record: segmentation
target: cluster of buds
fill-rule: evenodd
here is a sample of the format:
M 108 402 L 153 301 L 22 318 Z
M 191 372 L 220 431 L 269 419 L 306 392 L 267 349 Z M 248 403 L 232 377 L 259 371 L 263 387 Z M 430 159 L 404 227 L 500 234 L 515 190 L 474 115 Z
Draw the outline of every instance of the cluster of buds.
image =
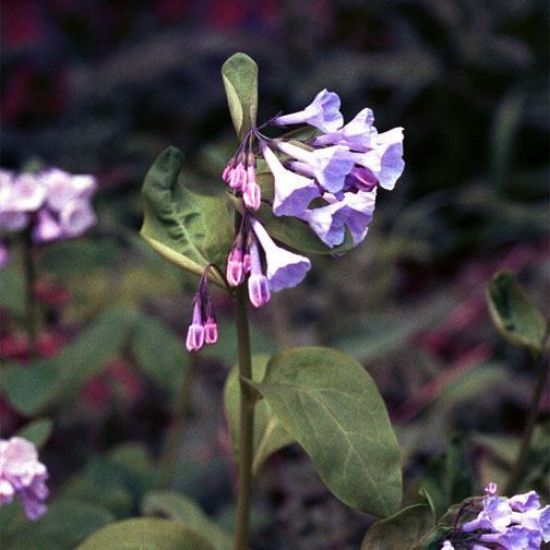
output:
M 223 171 L 222 178 L 232 190 L 241 196 L 246 208 L 252 210 L 258 210 L 261 203 L 261 190 L 256 180 L 256 163 L 255 156 L 251 149 L 251 139 L 246 139 L 241 145 L 240 149 L 229 162 Z
M 38 455 L 35 446 L 30 442 L 20 437 L 13 437 L 8 440 L 0 439 L 0 505 L 10 504 L 15 496 L 19 497 L 23 510 L 28 519 L 36 521 L 46 513 L 47 508 L 44 502 L 49 493 L 45 483 L 48 476 L 46 467 L 38 459 Z
M 208 289 L 208 274 L 210 267 L 210 263 L 205 269 L 200 280 L 198 289 L 193 299 L 193 311 L 192 322 L 188 329 L 186 341 L 186 347 L 188 351 L 199 351 L 205 345 L 216 344 L 218 337 L 218 328 L 213 309 L 212 301 Z
M 73 175 L 58 169 L 50 169 L 35 173 L 25 173 L 18 175 L 0 169 L 0 229 L 8 231 L 19 231 L 30 229 L 32 240 L 36 243 L 45 243 L 80 236 L 97 222 L 90 202 L 97 187 L 95 177 L 87 175 Z M 0 259 L 7 263 L 7 253 L 4 248 L 0 253 Z
M 534 491 L 513 496 L 509 498 L 497 495 L 497 487 L 496 483 L 490 483 L 485 489 L 486 494 L 481 501 L 481 509 L 476 518 L 461 525 L 451 537 L 443 543 L 442 550 L 452 550 L 465 547 L 475 550 L 537 550 L 541 548 L 542 543 L 550 542 L 550 506 L 541 507 L 539 495 Z

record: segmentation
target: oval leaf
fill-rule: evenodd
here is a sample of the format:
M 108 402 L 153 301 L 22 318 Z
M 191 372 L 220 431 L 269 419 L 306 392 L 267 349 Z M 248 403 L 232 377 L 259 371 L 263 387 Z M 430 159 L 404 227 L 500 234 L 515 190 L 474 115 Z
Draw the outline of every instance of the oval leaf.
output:
M 167 492 L 151 492 L 145 496 L 142 506 L 142 512 L 146 515 L 159 515 L 178 522 L 185 527 L 191 528 L 204 535 L 216 550 L 226 550 L 232 546 L 232 537 L 230 533 L 226 531 L 205 515 L 198 505 L 191 499 L 186 496 L 166 491 Z
M 283 427 L 273 412 L 269 404 L 265 399 L 256 403 L 254 421 L 254 440 L 253 471 L 256 475 L 261 466 L 271 454 L 291 443 L 293 439 Z M 228 422 L 233 451 L 236 461 L 238 460 L 239 450 L 239 423 L 240 395 L 238 366 L 234 366 L 227 379 L 224 391 L 224 400 L 226 417 Z M 257 354 L 252 359 L 252 377 L 254 382 L 260 382 L 265 376 L 269 355 L 263 354 Z
M 189 272 L 200 275 L 208 263 L 223 267 L 231 246 L 233 232 L 228 210 L 224 201 L 220 196 L 195 193 L 177 181 L 182 167 L 182 154 L 176 147 L 169 147 L 157 157 L 145 178 L 142 191 L 144 207 L 144 221 L 140 233 L 150 246 L 169 261 Z M 225 280 L 214 270 L 210 270 L 209 279 L 225 288 Z
M 36 445 L 36 447 L 41 448 L 48 440 L 52 432 L 53 424 L 52 420 L 48 418 L 42 418 L 33 421 L 27 424 L 17 432 L 17 436 L 27 439 Z
M 539 310 L 526 294 L 518 282 L 514 273 L 507 271 L 496 273 L 488 288 L 487 297 L 490 315 L 497 328 L 501 333 L 512 345 L 528 348 L 539 354 L 542 350 L 547 328 L 545 319 Z
M 222 66 L 222 77 L 231 116 L 235 130 L 240 139 L 256 124 L 258 97 L 258 67 L 254 60 L 247 55 L 239 52 L 230 57 Z
M 191 529 L 185 528 L 177 522 L 161 519 L 148 519 L 140 518 L 126 520 L 113 523 L 95 533 L 78 546 L 78 550 L 118 550 L 122 549 L 129 550 L 189 550 L 213 550 L 212 546 L 200 535 Z
M 403 509 L 389 518 L 375 522 L 369 529 L 361 545 L 361 550 L 394 550 L 398 548 L 406 549 L 410 549 L 422 541 L 423 537 L 434 527 L 434 518 L 429 505 L 425 504 L 416 504 Z
M 356 360 L 346 354 L 329 348 L 305 347 L 292 349 L 276 355 L 270 360 L 264 380 L 257 386 L 284 427 L 308 453 L 324 482 L 335 496 L 350 506 L 376 515 L 385 516 L 395 512 L 400 506 L 402 494 L 402 479 L 398 444 L 389 420 L 385 405 L 372 378 Z

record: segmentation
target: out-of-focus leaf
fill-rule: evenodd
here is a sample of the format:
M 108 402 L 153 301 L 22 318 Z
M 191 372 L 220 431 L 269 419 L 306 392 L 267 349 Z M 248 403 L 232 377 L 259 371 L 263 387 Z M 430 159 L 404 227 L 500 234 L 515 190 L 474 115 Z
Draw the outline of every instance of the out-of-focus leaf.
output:
M 143 186 L 144 220 L 141 230 L 141 234 L 151 247 L 169 261 L 194 274 L 201 275 L 207 264 L 211 263 L 223 268 L 232 243 L 232 228 L 228 210 L 221 196 L 201 194 L 192 191 L 177 181 L 181 170 L 183 157 L 182 153 L 174 147 L 168 147 L 157 158 L 147 174 Z M 214 270 L 210 270 L 209 279 L 225 289 L 224 279 Z
M 111 239 L 102 238 L 104 239 L 82 239 L 67 241 L 60 241 L 49 246 L 40 258 L 39 268 L 46 272 L 64 276 L 69 275 L 81 274 L 98 268 L 102 268 L 115 262 L 119 256 L 120 250 L 115 241 Z
M 164 325 L 156 319 L 142 314 L 136 320 L 132 334 L 132 351 L 138 365 L 143 371 L 148 376 L 174 398 L 177 393 L 177 389 L 181 386 L 180 380 L 186 375 L 189 358 L 188 354 L 184 351 L 182 343 L 178 337 L 169 326 Z
M 0 306 L 4 308 L 14 315 L 19 317 L 23 317 L 25 313 L 25 280 L 21 273 L 17 268 L 16 262 L 12 259 L 11 263 L 7 266 L 0 270 Z
M 294 440 L 283 427 L 273 412 L 267 400 L 260 400 L 255 406 L 254 429 L 254 443 L 253 472 L 256 474 L 263 463 L 271 454 L 292 442 Z M 237 462 L 239 454 L 239 431 L 240 387 L 238 371 L 238 364 L 231 371 L 227 379 L 224 391 L 224 400 L 226 417 L 228 422 L 233 452 Z M 269 355 L 253 355 L 252 362 L 252 380 L 260 384 L 265 376 Z
M 256 386 L 270 405 L 283 426 L 307 452 L 328 488 L 342 501 L 352 507 L 381 516 L 392 514 L 400 507 L 402 493 L 402 481 L 399 449 L 384 403 L 372 378 L 356 360 L 344 353 L 329 348 L 306 347 L 291 349 L 276 355 L 269 361 L 265 378 Z
M 142 504 L 142 511 L 144 515 L 155 516 L 161 516 L 176 521 L 185 527 L 191 528 L 202 534 L 212 545 L 217 550 L 225 550 L 231 547 L 232 543 L 232 537 L 230 533 L 226 531 L 205 515 L 198 505 L 190 498 L 180 494 L 169 492 L 153 492 L 146 495 Z
M 448 502 L 452 503 L 461 501 L 472 495 L 474 491 L 475 481 L 474 473 L 470 464 L 465 457 L 465 450 L 462 440 L 458 437 L 454 437 L 449 444 L 447 451 L 445 468 L 446 472 L 444 482 Z
M 417 545 L 411 548 L 411 550 L 440 550 L 443 542 L 452 531 L 451 527 L 444 525 L 438 525 L 425 535 L 425 536 Z
M 116 355 L 123 344 L 133 318 L 132 312 L 121 308 L 113 308 L 108 310 L 96 321 L 82 332 L 76 340 L 64 348 L 57 356 L 44 360 L 37 360 L 26 366 L 12 364 L 4 367 L 0 381 L 0 386 L 11 404 L 23 414 L 33 415 L 60 398 L 67 396 L 74 396 L 83 383 L 102 369 L 106 361 Z
M 102 507 L 75 500 L 58 499 L 49 505 L 47 514 L 37 523 L 24 522 L 12 536 L 7 547 L 11 550 L 39 550 L 59 548 L 61 549 L 72 548 L 89 535 L 114 519 L 111 513 Z
M 140 518 L 121 521 L 111 524 L 95 533 L 78 546 L 76 550 L 145 550 L 214 550 L 204 537 L 193 530 L 184 527 L 179 523 L 174 521 L 152 518 Z
M 40 449 L 48 440 L 52 432 L 53 424 L 52 420 L 48 418 L 41 418 L 33 421 L 27 424 L 17 432 L 17 436 L 27 439 L 36 445 L 36 447 Z
M 376 522 L 369 528 L 361 546 L 361 550 L 396 550 L 397 548 L 408 549 L 419 543 L 429 530 L 434 527 L 434 518 L 431 510 L 429 506 L 425 504 L 416 504 L 403 509 L 388 518 Z
M 256 125 L 256 121 L 258 104 L 258 67 L 254 60 L 247 55 L 239 52 L 230 57 L 222 66 L 222 77 L 230 112 L 234 127 L 239 139 L 243 139 L 244 135 L 249 131 L 251 127 Z
M 507 271 L 502 271 L 495 275 L 488 288 L 487 295 L 489 310 L 492 319 L 499 332 L 513 345 L 527 348 L 537 353 L 542 351 L 547 328 L 545 319 L 537 307 L 525 293 L 523 289 L 519 284 L 514 273 Z

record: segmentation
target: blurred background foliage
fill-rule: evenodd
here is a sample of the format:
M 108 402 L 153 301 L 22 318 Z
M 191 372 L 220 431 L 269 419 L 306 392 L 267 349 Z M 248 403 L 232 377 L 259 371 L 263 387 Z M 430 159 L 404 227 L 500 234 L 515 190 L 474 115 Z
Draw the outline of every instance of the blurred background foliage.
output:
M 15 548 L 33 548 L 39 539 L 56 548 L 68 548 L 104 522 L 148 511 L 142 496 L 159 485 L 162 475 L 154 466 L 168 440 L 178 460 L 170 486 L 193 498 L 225 529 L 231 530 L 234 469 L 221 404 L 223 381 L 236 356 L 230 302 L 222 293 L 214 295 L 221 322 L 221 342 L 195 358 L 182 348 L 196 282 L 156 256 L 136 235 L 141 222 L 140 185 L 147 169 L 161 149 L 172 143 L 185 151 L 185 176 L 200 185 L 221 185 L 219 174 L 236 146 L 219 73 L 222 62 L 235 51 L 246 51 L 260 66 L 260 120 L 305 105 L 321 87 L 339 92 L 347 119 L 366 105 L 374 109 L 378 129 L 404 126 L 407 169 L 395 192 L 381 195 L 367 242 L 344 258 L 318 258 L 305 284 L 275 297 L 269 306 L 253 314 L 254 352 L 268 352 L 294 344 L 326 344 L 347 351 L 362 361 L 379 384 L 396 427 L 404 455 L 407 503 L 419 500 L 418 490 L 435 491 L 443 506 L 481 489 L 487 480 L 502 481 L 515 453 L 534 377 L 525 354 L 504 343 L 490 323 L 485 304 L 485 287 L 494 272 L 504 267 L 516 270 L 531 297 L 548 313 L 548 154 L 549 136 L 547 3 L 542 0 L 335 0 L 201 0 L 96 1 L 6 0 L 2 5 L 2 167 L 18 171 L 32 159 L 73 172 L 95 174 L 101 183 L 96 203 L 100 224 L 85 238 L 39 250 L 39 281 L 35 292 L 43 310 L 38 361 L 31 362 L 23 324 L 24 301 L 17 236 L 9 236 L 12 263 L 1 274 L 2 438 L 26 426 L 44 443 L 43 460 L 50 467 L 54 504 L 48 518 L 28 529 L 14 507 L 3 508 L 0 515 Z M 254 544 L 259 548 L 356 549 L 371 518 L 348 509 L 330 496 L 302 452 L 293 445 L 270 458 L 257 482 Z M 526 484 L 547 493 L 548 431 L 540 427 Z M 188 391 L 185 379 L 194 381 L 190 397 L 174 423 L 174 412 Z M 542 414 L 548 419 L 550 405 L 547 393 Z

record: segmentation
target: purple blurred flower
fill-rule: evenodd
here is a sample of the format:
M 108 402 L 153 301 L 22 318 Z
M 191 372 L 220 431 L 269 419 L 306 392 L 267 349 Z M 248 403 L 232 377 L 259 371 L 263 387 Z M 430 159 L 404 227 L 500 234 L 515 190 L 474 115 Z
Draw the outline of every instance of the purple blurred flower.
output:
M 47 204 L 53 211 L 61 213 L 68 205 L 76 202 L 89 200 L 98 187 L 94 177 L 87 175 L 72 175 L 59 169 L 54 168 L 46 171 L 39 175 L 41 181 L 47 191 Z
M 45 189 L 41 183 L 34 175 L 28 174 L 24 174 L 16 178 L 9 172 L 2 170 L 0 172 L 0 227 L 12 231 L 16 231 L 24 229 L 29 222 L 30 218 L 29 214 L 35 211 L 41 207 L 46 197 L 46 193 Z
M 452 544 L 449 540 L 445 540 L 442 545 L 440 550 L 455 550 L 454 546 Z
M 343 123 L 343 117 L 340 111 L 340 99 L 336 93 L 328 91 L 325 89 L 317 94 L 312 103 L 302 110 L 297 112 L 277 117 L 272 123 L 282 126 L 297 124 L 308 124 L 317 128 L 325 132 L 333 132 L 339 129 Z
M 269 283 L 269 287 L 272 292 L 277 292 L 283 289 L 293 287 L 302 282 L 307 272 L 311 267 L 311 263 L 309 259 L 303 256 L 296 254 L 277 246 L 268 234 L 264 227 L 256 220 L 252 218 L 251 222 L 252 228 L 264 252 L 267 266 L 266 275 Z
M 0 241 L 0 270 L 4 268 L 9 262 L 10 256 L 7 248 L 4 243 Z
M 41 243 L 50 242 L 61 238 L 63 234 L 62 228 L 58 219 L 56 219 L 52 213 L 46 209 L 42 209 L 37 214 L 35 223 L 32 230 L 32 235 L 34 242 Z
M 354 153 L 351 153 L 347 147 L 338 145 L 309 151 L 291 143 L 283 142 L 278 142 L 277 145 L 280 151 L 297 160 L 290 163 L 292 169 L 306 176 L 315 178 L 321 187 L 327 191 L 334 193 L 342 190 L 344 186 L 346 176 L 350 173 L 355 163 Z
M 491 543 L 498 544 L 500 549 L 509 550 L 540 550 L 542 539 L 540 533 L 528 529 L 520 526 L 512 526 L 505 531 L 500 533 L 490 533 L 484 534 L 479 537 L 479 541 L 485 543 Z
M 262 153 L 267 164 L 274 177 L 274 192 L 273 213 L 277 216 L 297 216 L 303 212 L 312 200 L 320 195 L 320 190 L 313 180 L 292 172 L 284 167 L 272 150 L 263 141 L 261 147 Z
M 33 521 L 38 519 L 46 513 L 47 508 L 44 502 L 49 493 L 45 483 L 48 476 L 47 469 L 38 459 L 38 455 L 34 444 L 20 437 L 14 437 L 8 440 L 0 439 L 0 505 L 9 503 L 18 495 L 26 517 Z
M 348 146 L 351 150 L 365 152 L 373 147 L 373 137 L 376 137 L 377 132 L 373 125 L 374 117 L 372 110 L 367 107 L 358 113 L 353 119 L 339 130 L 322 135 L 315 138 L 312 143 L 315 147 L 340 144 Z
M 59 217 L 60 223 L 62 229 L 63 237 L 76 237 L 81 235 L 95 224 L 97 220 L 94 212 L 89 202 L 82 200 L 77 200 L 66 205 L 60 213 Z

